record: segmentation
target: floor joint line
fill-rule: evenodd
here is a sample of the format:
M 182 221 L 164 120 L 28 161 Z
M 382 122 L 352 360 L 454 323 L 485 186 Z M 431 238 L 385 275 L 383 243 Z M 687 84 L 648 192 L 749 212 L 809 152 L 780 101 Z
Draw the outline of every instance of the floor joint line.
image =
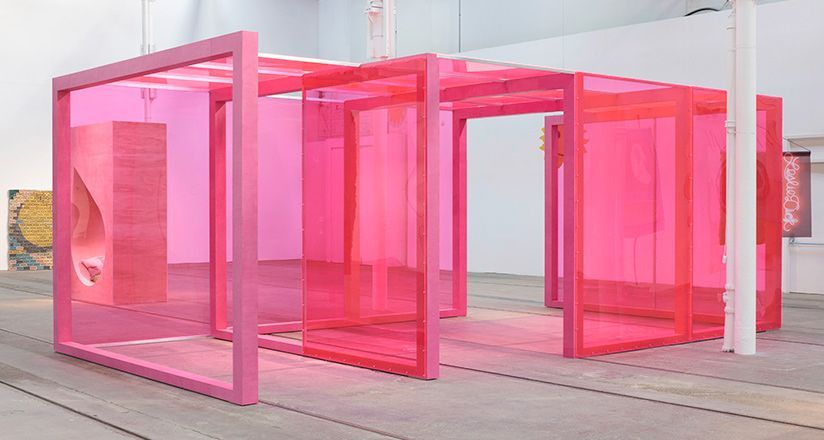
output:
M 594 389 L 581 386 L 519 376 L 451 364 L 443 363 L 440 365 L 463 370 L 509 378 L 513 379 L 558 386 L 567 388 L 604 394 L 612 396 L 628 398 L 661 404 L 693 409 L 703 411 L 745 418 L 815 430 L 824 432 L 824 427 L 820 427 L 798 423 L 778 420 L 732 412 L 673 402 L 638 396 L 616 392 Z
M 128 429 L 116 425 L 112 423 L 99 418 L 91 414 L 72 408 L 69 406 L 48 398 L 15 385 L 11 384 L 4 380 L 0 379 L 0 383 L 12 389 L 61 408 L 113 429 L 120 432 L 127 434 L 136 438 L 147 440 L 152 440 L 150 438 Z

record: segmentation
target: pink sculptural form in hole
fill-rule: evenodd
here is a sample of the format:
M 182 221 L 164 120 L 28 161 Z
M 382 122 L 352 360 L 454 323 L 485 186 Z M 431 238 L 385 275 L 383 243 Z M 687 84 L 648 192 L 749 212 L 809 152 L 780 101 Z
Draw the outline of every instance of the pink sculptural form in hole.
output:
M 165 124 L 115 121 L 72 128 L 72 155 L 78 159 L 74 161 L 72 254 L 76 275 L 73 279 L 74 298 L 91 302 L 117 305 L 165 301 L 167 285 L 166 250 L 166 130 Z

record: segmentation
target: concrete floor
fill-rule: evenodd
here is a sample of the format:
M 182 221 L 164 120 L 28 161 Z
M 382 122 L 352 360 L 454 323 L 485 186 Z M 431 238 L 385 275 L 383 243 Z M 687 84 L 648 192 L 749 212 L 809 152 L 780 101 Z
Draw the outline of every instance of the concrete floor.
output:
M 415 438 L 424 439 L 622 439 L 627 438 L 824 439 L 824 296 L 789 294 L 785 299 L 783 330 L 759 334 L 759 355 L 748 357 L 720 354 L 718 340 L 576 360 L 497 341 L 449 336 L 457 321 L 442 321 L 442 377 L 435 381 L 423 381 L 265 350 L 261 350 L 261 404 L 240 407 L 51 352 L 51 272 L 16 273 L 0 272 L 0 438 L 146 438 L 169 439 L 206 438 L 327 439 Z M 555 313 L 540 306 L 541 278 L 473 274 L 470 278 L 470 320 L 479 325 L 490 316 L 520 318 Z

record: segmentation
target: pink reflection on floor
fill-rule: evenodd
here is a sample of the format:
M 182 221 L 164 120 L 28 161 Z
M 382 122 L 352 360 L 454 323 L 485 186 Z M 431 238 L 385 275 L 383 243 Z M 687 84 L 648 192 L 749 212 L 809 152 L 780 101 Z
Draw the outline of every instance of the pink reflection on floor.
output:
M 213 378 L 227 378 L 232 368 L 231 344 L 208 337 L 208 266 L 204 264 L 169 265 L 169 295 L 167 301 L 123 306 L 101 305 L 78 301 L 74 303 L 76 337 L 86 343 L 101 344 L 103 349 Z M 441 349 L 450 359 L 463 358 L 469 367 L 486 352 L 498 356 L 513 350 L 559 356 L 563 353 L 563 318 L 561 310 L 542 308 L 542 286 L 516 286 L 476 283 L 470 287 L 470 303 L 467 316 L 440 319 Z M 371 296 L 362 297 L 363 325 L 316 327 L 309 341 L 317 346 L 332 347 L 352 355 L 365 355 L 397 362 L 414 360 L 416 353 L 407 347 L 414 347 L 417 329 L 413 313 L 408 317 L 386 317 L 371 308 Z M 260 323 L 300 321 L 301 293 L 300 262 L 296 260 L 260 261 Z M 590 311 L 585 314 L 584 332 L 595 332 L 603 344 L 630 338 L 665 336 L 672 332 L 672 320 Z M 414 310 L 413 291 L 392 292 L 389 301 L 391 310 Z M 327 297 L 330 317 L 343 303 L 342 298 Z M 302 341 L 302 332 L 273 333 L 276 337 L 297 341 Z M 415 274 L 401 271 L 390 275 L 405 278 Z M 261 369 L 285 368 L 278 365 L 265 366 L 262 360 Z M 495 297 L 492 308 L 483 300 Z M 660 299 L 664 305 L 669 301 L 665 293 Z M 371 276 L 364 276 L 363 283 L 370 283 Z M 334 275 L 335 265 L 331 264 L 329 269 Z

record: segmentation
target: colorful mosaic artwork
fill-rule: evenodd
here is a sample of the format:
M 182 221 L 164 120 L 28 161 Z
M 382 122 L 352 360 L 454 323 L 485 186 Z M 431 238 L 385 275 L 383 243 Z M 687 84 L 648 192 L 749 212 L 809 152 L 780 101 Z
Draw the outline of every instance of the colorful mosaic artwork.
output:
M 51 270 L 53 264 L 52 241 L 52 192 L 35 190 L 9 190 L 8 244 L 9 270 L 13 271 L 36 270 Z

